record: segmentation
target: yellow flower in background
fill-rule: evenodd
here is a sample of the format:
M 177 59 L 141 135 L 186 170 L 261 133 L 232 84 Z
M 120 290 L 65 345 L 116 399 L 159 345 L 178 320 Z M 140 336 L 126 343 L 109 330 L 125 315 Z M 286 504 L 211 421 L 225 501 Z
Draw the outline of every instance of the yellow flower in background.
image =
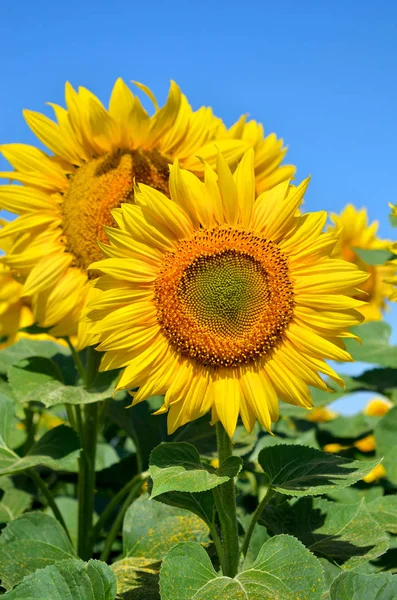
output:
M 364 477 L 363 476 L 363 480 L 367 483 L 372 483 L 378 481 L 382 478 L 386 477 L 386 471 L 383 465 L 384 464 L 379 464 L 369 473 Z
M 295 172 L 295 167 L 291 165 L 280 166 L 287 151 L 283 146 L 283 140 L 277 138 L 274 133 L 264 137 L 264 130 L 262 125 L 253 120 L 248 121 L 244 114 L 231 128 L 227 129 L 223 123 L 220 123 L 215 136 L 219 139 L 233 139 L 245 141 L 249 146 L 254 148 L 255 153 L 254 162 L 256 189 L 257 195 L 288 179 L 292 178 Z
M 97 241 L 108 241 L 101 226 L 115 224 L 110 210 L 125 202 L 133 202 L 133 181 L 144 182 L 168 195 L 169 163 L 177 157 L 184 167 L 199 173 L 203 171 L 202 158 L 212 164 L 219 149 L 225 152 L 228 161 L 235 162 L 248 146 L 245 141 L 228 139 L 213 141 L 221 120 L 214 117 L 210 108 L 203 107 L 194 112 L 176 84 L 172 83 L 167 101 L 160 110 L 151 91 L 138 83 L 154 103 L 155 111 L 151 118 L 123 81 L 119 79 L 114 86 L 108 110 L 85 88 L 74 89 L 66 83 L 66 109 L 52 103 L 57 123 L 38 112 L 24 111 L 25 119 L 32 130 L 54 155 L 49 155 L 34 147 L 22 144 L 5 144 L 0 150 L 16 171 L 0 173 L 1 177 L 19 182 L 23 185 L 3 185 L 0 189 L 0 208 L 19 214 L 19 218 L 5 226 L 0 235 L 0 247 L 9 246 L 8 253 L 3 260 L 23 285 L 23 296 L 30 297 L 35 319 L 41 327 L 53 327 L 50 333 L 59 336 L 79 334 L 78 348 L 82 348 L 90 342 L 81 314 L 91 290 L 87 267 L 102 256 Z
M 367 452 L 371 452 L 375 450 L 376 448 L 376 441 L 374 435 L 371 434 L 359 440 L 354 443 L 354 447 L 355 447 L 362 452 L 366 453 Z
M 363 410 L 363 414 L 370 416 L 383 416 L 395 405 L 387 399 L 383 398 L 374 398 L 369 400 Z
M 341 451 L 346 450 L 350 448 L 350 446 L 342 445 L 338 443 L 330 443 L 325 445 L 324 444 L 323 450 L 328 453 L 337 453 Z
M 338 413 L 335 412 L 326 407 L 316 407 L 307 415 L 306 419 L 314 423 L 327 422 L 333 420 L 339 416 Z
M 116 389 L 132 389 L 142 386 L 134 396 L 134 404 L 154 395 L 166 395 L 160 412 L 168 411 L 168 426 L 170 433 L 187 422 L 198 418 L 211 410 L 213 422 L 220 420 L 231 438 L 240 414 L 246 430 L 251 431 L 257 418 L 267 430 L 278 417 L 278 397 L 285 402 L 311 408 L 312 402 L 308 385 L 328 390 L 318 373 L 329 375 L 342 386 L 343 382 L 324 359 L 351 361 L 342 339 L 349 336 L 347 328 L 363 319 L 355 309 L 363 304 L 351 297 L 352 291 L 368 277 L 354 265 L 330 256 L 336 241 L 334 234 L 323 234 L 326 212 L 298 215 L 308 180 L 295 188 L 287 181 L 255 197 L 254 154 L 252 150 L 245 154 L 233 176 L 222 155 L 218 155 L 217 174 L 206 165 L 204 182 L 175 164 L 170 173 L 170 201 L 161 192 L 140 184 L 135 191 L 136 205 L 124 204 L 112 213 L 120 229 L 106 228 L 111 245 L 102 247 L 107 258 L 91 266 L 104 273 L 96 285 L 103 291 L 101 297 L 91 304 L 88 316 L 93 320 L 92 330 L 101 342 L 97 350 L 106 351 L 101 370 L 125 367 Z
M 387 240 L 382 240 L 376 236 L 378 221 L 373 222 L 369 226 L 366 208 L 359 210 L 351 205 L 347 205 L 340 215 L 332 214 L 331 219 L 334 225 L 329 227 L 328 231 L 340 231 L 339 241 L 335 249 L 335 255 L 355 264 L 370 275 L 366 282 L 360 285 L 360 289 L 354 297 L 368 303 L 360 309 L 366 320 L 382 320 L 382 312 L 386 307 L 386 300 L 392 292 L 392 286 L 386 281 L 396 273 L 396 267 L 390 264 L 372 266 L 362 260 L 355 251 L 355 248 L 367 250 L 389 250 L 391 242 Z

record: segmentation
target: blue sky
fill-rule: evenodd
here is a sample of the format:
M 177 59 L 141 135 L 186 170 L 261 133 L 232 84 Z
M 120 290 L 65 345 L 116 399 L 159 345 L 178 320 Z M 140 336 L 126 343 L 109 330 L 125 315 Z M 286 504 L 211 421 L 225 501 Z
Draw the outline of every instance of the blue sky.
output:
M 88 87 L 106 103 L 116 77 L 142 81 L 152 88 L 160 100 L 164 100 L 170 79 L 176 80 L 195 108 L 207 103 L 229 124 L 246 112 L 263 123 L 267 132 L 275 131 L 289 147 L 288 161 L 297 165 L 298 180 L 311 173 L 313 177 L 306 201 L 307 210 L 340 211 L 347 202 L 368 207 L 370 218 L 380 220 L 380 233 L 386 237 L 397 236 L 388 223 L 388 202 L 397 202 L 395 175 L 397 163 L 397 4 L 394 0 L 298 1 L 269 2 L 265 0 L 180 2 L 138 2 L 93 0 L 58 2 L 23 0 L 19 2 L 6 2 L 2 9 L 0 36 L 3 48 L 0 135 L 0 142 L 36 143 L 21 115 L 22 108 L 48 112 L 47 101 L 63 104 L 65 80 Z M 397 324 L 397 306 L 388 318 Z M 0 158 L 0 169 L 7 167 Z

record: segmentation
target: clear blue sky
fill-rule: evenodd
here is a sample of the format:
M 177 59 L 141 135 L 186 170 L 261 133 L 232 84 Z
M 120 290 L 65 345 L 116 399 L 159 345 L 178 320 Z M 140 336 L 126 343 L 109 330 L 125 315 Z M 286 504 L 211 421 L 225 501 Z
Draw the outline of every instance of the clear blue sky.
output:
M 8 0 L 1 9 L 0 38 L 2 45 L 0 142 L 36 143 L 20 113 L 24 107 L 44 112 L 46 100 L 63 104 L 64 82 L 87 86 L 106 103 L 116 77 L 142 81 L 152 88 L 160 100 L 164 100 L 170 78 L 176 80 L 195 108 L 207 103 L 229 124 L 246 112 L 263 123 L 267 132 L 275 131 L 289 146 L 288 160 L 298 166 L 298 179 L 313 174 L 306 202 L 307 210 L 340 211 L 347 202 L 367 207 L 371 218 L 381 220 L 380 231 L 383 236 L 397 238 L 397 232 L 388 225 L 388 202 L 397 202 L 396 170 L 397 164 L 397 1 L 339 0 L 318 2 L 313 0 L 271 2 L 267 0 L 172 2 L 154 0 L 150 2 L 71 0 L 64 2 Z M 397 324 L 397 306 L 390 317 Z M 0 170 L 6 166 L 0 159 Z

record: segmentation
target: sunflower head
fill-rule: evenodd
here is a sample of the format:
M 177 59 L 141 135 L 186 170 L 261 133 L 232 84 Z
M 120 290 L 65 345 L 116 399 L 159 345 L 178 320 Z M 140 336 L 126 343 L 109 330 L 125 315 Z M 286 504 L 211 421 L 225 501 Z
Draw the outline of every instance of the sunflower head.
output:
M 113 212 L 120 229 L 107 228 L 110 245 L 103 247 L 106 259 L 93 264 L 92 268 L 103 273 L 96 285 L 103 293 L 88 309 L 92 332 L 100 342 L 98 349 L 106 351 L 101 369 L 126 367 L 118 382 L 118 390 L 140 388 L 134 395 L 134 404 L 154 394 L 166 395 L 160 412 L 168 411 L 169 432 L 211 410 L 213 423 L 220 420 L 232 437 L 239 414 L 247 430 L 251 431 L 257 418 L 267 430 L 278 417 L 278 399 L 308 408 L 312 406 L 308 385 L 328 390 L 319 373 L 324 373 L 343 383 L 323 359 L 352 360 L 344 348 L 343 338 L 349 336 L 347 328 L 363 319 L 356 309 L 363 303 L 352 298 L 356 287 L 368 277 L 354 265 L 330 256 L 336 242 L 335 234 L 322 234 L 326 213 L 300 215 L 299 210 L 308 181 L 295 188 L 284 182 L 257 196 L 255 191 L 254 154 L 252 150 L 246 153 L 233 175 L 222 155 L 218 155 L 216 172 L 206 164 L 204 182 L 175 163 L 170 174 L 170 200 L 158 190 L 140 184 L 135 191 L 135 205 L 125 204 Z
M 207 106 L 194 112 L 177 85 L 172 82 L 166 103 L 160 109 L 152 92 L 144 86 L 137 84 L 154 104 L 154 113 L 150 116 L 124 82 L 119 78 L 113 89 L 108 109 L 86 88 L 80 87 L 77 91 L 68 83 L 65 90 L 66 108 L 52 104 L 55 114 L 55 121 L 39 113 L 24 110 L 25 119 L 32 130 L 52 154 L 48 154 L 32 146 L 17 144 L 3 145 L 0 150 L 16 171 L 0 174 L 23 185 L 3 185 L 0 189 L 0 208 L 19 214 L 19 218 L 6 226 L 0 234 L 0 244 L 12 241 L 5 262 L 23 284 L 23 295 L 30 298 L 36 321 L 43 327 L 51 327 L 55 336 L 72 335 L 79 331 L 79 348 L 91 342 L 81 318 L 87 299 L 94 296 L 88 279 L 96 277 L 93 271 L 90 278 L 87 269 L 90 263 L 102 257 L 99 244 L 108 241 L 103 227 L 116 225 L 111 211 L 123 203 L 134 203 L 134 181 L 142 182 L 169 196 L 169 164 L 177 158 L 185 168 L 201 174 L 203 170 L 202 159 L 213 165 L 219 148 L 226 153 L 227 160 L 234 163 L 248 146 L 248 142 L 238 139 L 213 140 L 221 122 Z
M 364 408 L 363 413 L 368 416 L 377 416 L 381 417 L 388 413 L 390 409 L 394 406 L 392 402 L 385 398 L 378 398 L 376 397 L 368 401 L 368 402 Z
M 386 280 L 394 275 L 397 268 L 390 263 L 383 265 L 371 265 L 362 260 L 358 254 L 356 249 L 371 250 L 389 250 L 391 241 L 380 239 L 377 235 L 378 221 L 368 224 L 368 218 L 366 209 L 357 209 L 351 205 L 347 205 L 340 215 L 332 214 L 331 218 L 333 225 L 329 227 L 329 231 L 340 231 L 338 243 L 333 254 L 357 265 L 361 269 L 367 272 L 370 277 L 360 286 L 360 290 L 354 295 L 358 299 L 367 302 L 360 310 L 367 321 L 382 319 L 382 312 L 386 307 L 386 301 L 392 291 L 392 286 Z
M 277 138 L 273 132 L 265 137 L 263 126 L 254 120 L 247 121 L 247 115 L 242 115 L 239 120 L 228 129 L 221 122 L 217 128 L 216 137 L 220 140 L 231 139 L 244 141 L 255 150 L 254 164 L 256 187 L 256 192 L 259 194 L 286 180 L 291 179 L 294 175 L 295 171 L 295 167 L 291 165 L 281 165 L 288 148 L 283 147 L 283 140 Z

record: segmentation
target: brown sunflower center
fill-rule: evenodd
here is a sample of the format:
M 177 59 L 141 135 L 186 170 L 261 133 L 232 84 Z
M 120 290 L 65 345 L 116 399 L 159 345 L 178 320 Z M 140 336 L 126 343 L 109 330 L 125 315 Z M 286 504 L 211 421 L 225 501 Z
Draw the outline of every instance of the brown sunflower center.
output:
M 147 184 L 168 195 L 168 180 L 169 176 L 168 161 L 156 151 L 142 151 L 138 149 L 125 152 L 118 152 L 93 159 L 82 166 L 71 176 L 70 185 L 64 197 L 62 205 L 63 219 L 63 227 L 66 247 L 75 256 L 75 265 L 86 270 L 91 263 L 103 257 L 96 241 L 108 241 L 102 227 L 116 225 L 110 211 L 124 202 L 133 202 L 133 189 L 134 181 Z
M 210 230 L 199 230 L 192 239 L 179 241 L 176 251 L 165 256 L 161 272 L 155 284 L 155 293 L 158 321 L 164 333 L 178 352 L 208 366 L 216 367 L 225 366 L 231 367 L 252 362 L 261 356 L 268 355 L 283 341 L 283 334 L 293 317 L 294 305 L 294 293 L 286 258 L 275 243 L 257 236 L 250 232 L 228 228 L 215 228 Z

